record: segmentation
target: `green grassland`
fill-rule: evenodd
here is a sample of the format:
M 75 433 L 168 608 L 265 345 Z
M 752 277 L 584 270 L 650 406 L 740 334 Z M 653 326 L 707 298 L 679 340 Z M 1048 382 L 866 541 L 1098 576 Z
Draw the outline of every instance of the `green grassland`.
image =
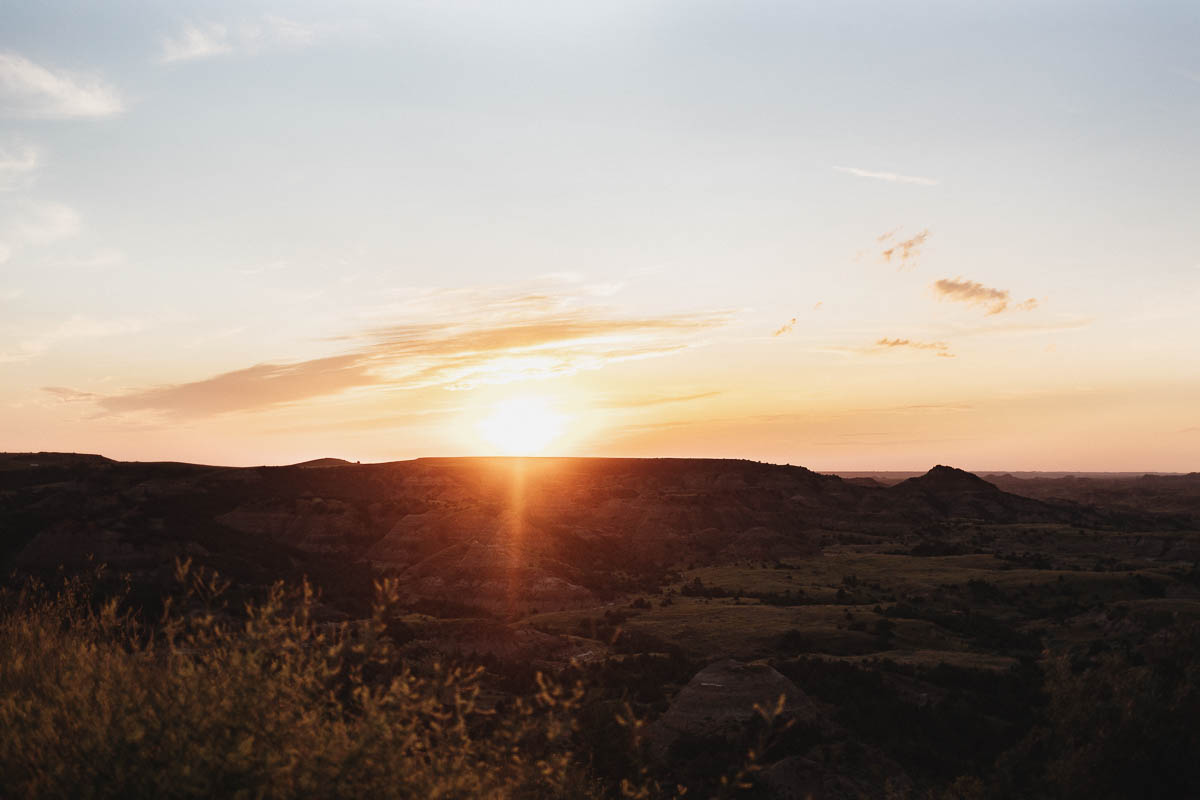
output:
M 903 553 L 899 542 L 829 546 L 819 556 L 682 568 L 655 593 L 627 597 L 604 606 L 528 616 L 521 623 L 548 633 L 595 637 L 598 645 L 609 645 L 622 630 L 639 639 L 678 647 L 691 658 L 764 658 L 802 654 L 858 661 L 874 658 L 921 665 L 951 664 L 996 669 L 1008 668 L 1021 653 L 1035 654 L 1122 632 L 1111 620 L 1114 613 L 1130 620 L 1200 618 L 1200 589 L 1190 581 L 1191 564 L 1135 557 L 1129 546 L 1139 535 L 1079 530 L 1062 525 L 962 526 L 956 536 L 966 549 L 986 540 L 989 551 L 940 556 Z M 1116 568 L 1090 569 L 1107 549 Z M 1081 542 L 1094 547 L 1087 559 L 1076 557 Z M 1200 535 L 1183 531 L 1172 538 L 1185 539 Z

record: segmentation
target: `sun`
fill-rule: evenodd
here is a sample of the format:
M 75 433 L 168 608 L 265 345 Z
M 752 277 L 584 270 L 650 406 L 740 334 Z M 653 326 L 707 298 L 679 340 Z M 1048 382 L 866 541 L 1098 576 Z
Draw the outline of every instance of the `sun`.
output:
M 548 398 L 540 396 L 519 396 L 506 399 L 494 406 L 489 414 L 478 423 L 479 432 L 483 439 L 499 451 L 507 455 L 534 455 L 541 452 L 562 435 L 565 429 L 566 417 L 557 412 Z

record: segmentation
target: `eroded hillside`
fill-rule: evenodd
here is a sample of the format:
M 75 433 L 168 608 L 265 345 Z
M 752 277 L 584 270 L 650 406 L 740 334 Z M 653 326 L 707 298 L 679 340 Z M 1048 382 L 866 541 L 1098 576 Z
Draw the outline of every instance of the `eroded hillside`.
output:
M 498 696 L 537 669 L 589 677 L 613 698 L 628 697 L 657 722 L 659 756 L 698 780 L 716 737 L 735 750 L 746 743 L 727 731 L 745 724 L 746 709 L 731 707 L 705 723 L 694 711 L 721 681 L 743 681 L 745 694 L 793 685 L 800 731 L 772 750 L 768 784 L 779 797 L 802 786 L 836 796 L 880 796 L 884 786 L 937 786 L 964 774 L 983 774 L 1036 725 L 1043 669 L 1061 655 L 1094 660 L 1108 652 L 1137 653 L 1200 619 L 1200 528 L 1187 499 L 1167 503 L 1168 484 L 1155 483 L 1153 503 L 1126 502 L 1145 485 L 1089 486 L 1089 505 L 1041 483 L 1018 495 L 969 473 L 943 466 L 892 485 L 746 461 L 582 459 L 428 459 L 365 466 L 328 458 L 290 467 L 230 468 L 180 464 L 118 463 L 94 456 L 38 454 L 0 457 L 0 546 L 5 568 L 45 575 L 95 559 L 130 580 L 133 601 L 152 607 L 170 588 L 176 559 L 213 568 L 231 580 L 232 597 L 253 597 L 276 580 L 312 579 L 321 593 L 320 620 L 350 622 L 368 615 L 375 580 L 394 579 L 399 595 L 388 629 L 408 660 L 483 660 L 498 680 Z

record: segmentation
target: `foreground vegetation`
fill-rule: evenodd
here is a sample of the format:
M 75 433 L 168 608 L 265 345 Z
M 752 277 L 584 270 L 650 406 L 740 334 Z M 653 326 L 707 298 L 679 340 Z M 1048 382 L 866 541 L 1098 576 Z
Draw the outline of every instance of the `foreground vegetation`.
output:
M 220 603 L 223 586 L 214 574 L 194 574 L 182 563 L 178 574 L 189 590 L 149 627 L 115 597 L 95 605 L 92 582 L 72 577 L 54 592 L 33 583 L 4 594 L 0 633 L 0 781 L 6 797 L 601 797 L 617 792 L 640 797 L 658 789 L 648 782 L 608 785 L 596 778 L 574 738 L 582 688 L 559 686 L 539 677 L 533 696 L 517 698 L 501 712 L 480 701 L 480 670 L 431 666 L 418 672 L 399 661 L 385 624 L 391 587 L 382 584 L 375 616 L 361 624 L 322 626 L 312 622 L 313 596 L 307 586 L 290 593 L 277 585 L 265 600 L 234 615 Z
M 116 594 L 100 599 L 95 576 L 66 578 L 52 590 L 34 581 L 0 594 L 0 781 L 7 797 L 594 797 L 724 796 L 757 796 L 755 753 L 697 741 L 672 750 L 672 759 L 686 759 L 686 747 L 701 747 L 707 781 L 649 768 L 640 739 L 642 725 L 629 703 L 596 706 L 582 682 L 534 676 L 529 692 L 494 693 L 481 668 L 405 662 L 389 633 L 394 587 L 381 582 L 373 617 L 353 624 L 316 624 L 314 594 L 306 584 L 291 592 L 277 584 L 262 601 L 234 610 L 222 603 L 224 584 L 215 576 L 181 563 L 176 571 L 184 591 L 167 601 L 162 616 L 149 625 Z M 836 704 L 840 722 L 873 732 L 867 743 L 893 753 L 908 748 L 911 762 L 975 767 L 935 788 L 887 787 L 887 797 L 974 798 L 999 797 L 1184 797 L 1200 782 L 1200 730 L 1200 626 L 1164 628 L 1136 649 L 1076 653 L 985 680 L 972 671 L 941 666 L 940 683 L 961 685 L 962 696 L 990 697 L 989 707 L 972 711 L 944 702 L 914 717 L 886 688 L 886 674 L 933 677 L 895 663 L 876 664 L 871 672 L 849 663 L 800 658 L 779 665 L 800 686 Z M 757 726 L 759 753 L 791 746 L 829 751 L 831 742 L 770 734 L 777 708 Z M 609 663 L 608 684 L 647 678 L 647 664 L 622 678 L 618 661 Z M 1003 720 L 1015 712 L 1024 722 L 1019 736 L 1006 735 Z M 596 708 L 617 709 L 606 721 L 595 720 Z M 843 745 L 833 758 L 863 758 Z

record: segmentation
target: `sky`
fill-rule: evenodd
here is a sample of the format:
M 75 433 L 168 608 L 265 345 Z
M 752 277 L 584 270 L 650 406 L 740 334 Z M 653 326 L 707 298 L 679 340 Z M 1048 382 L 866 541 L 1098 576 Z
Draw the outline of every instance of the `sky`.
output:
M 332 456 L 365 461 L 520 451 L 562 455 L 736 457 L 834 470 L 917 470 L 941 463 L 979 470 L 1190 471 L 1200 467 L 1200 5 L 1193 2 L 598 2 L 0 2 L 0 450 L 95 452 L 115 458 L 251 465 Z

